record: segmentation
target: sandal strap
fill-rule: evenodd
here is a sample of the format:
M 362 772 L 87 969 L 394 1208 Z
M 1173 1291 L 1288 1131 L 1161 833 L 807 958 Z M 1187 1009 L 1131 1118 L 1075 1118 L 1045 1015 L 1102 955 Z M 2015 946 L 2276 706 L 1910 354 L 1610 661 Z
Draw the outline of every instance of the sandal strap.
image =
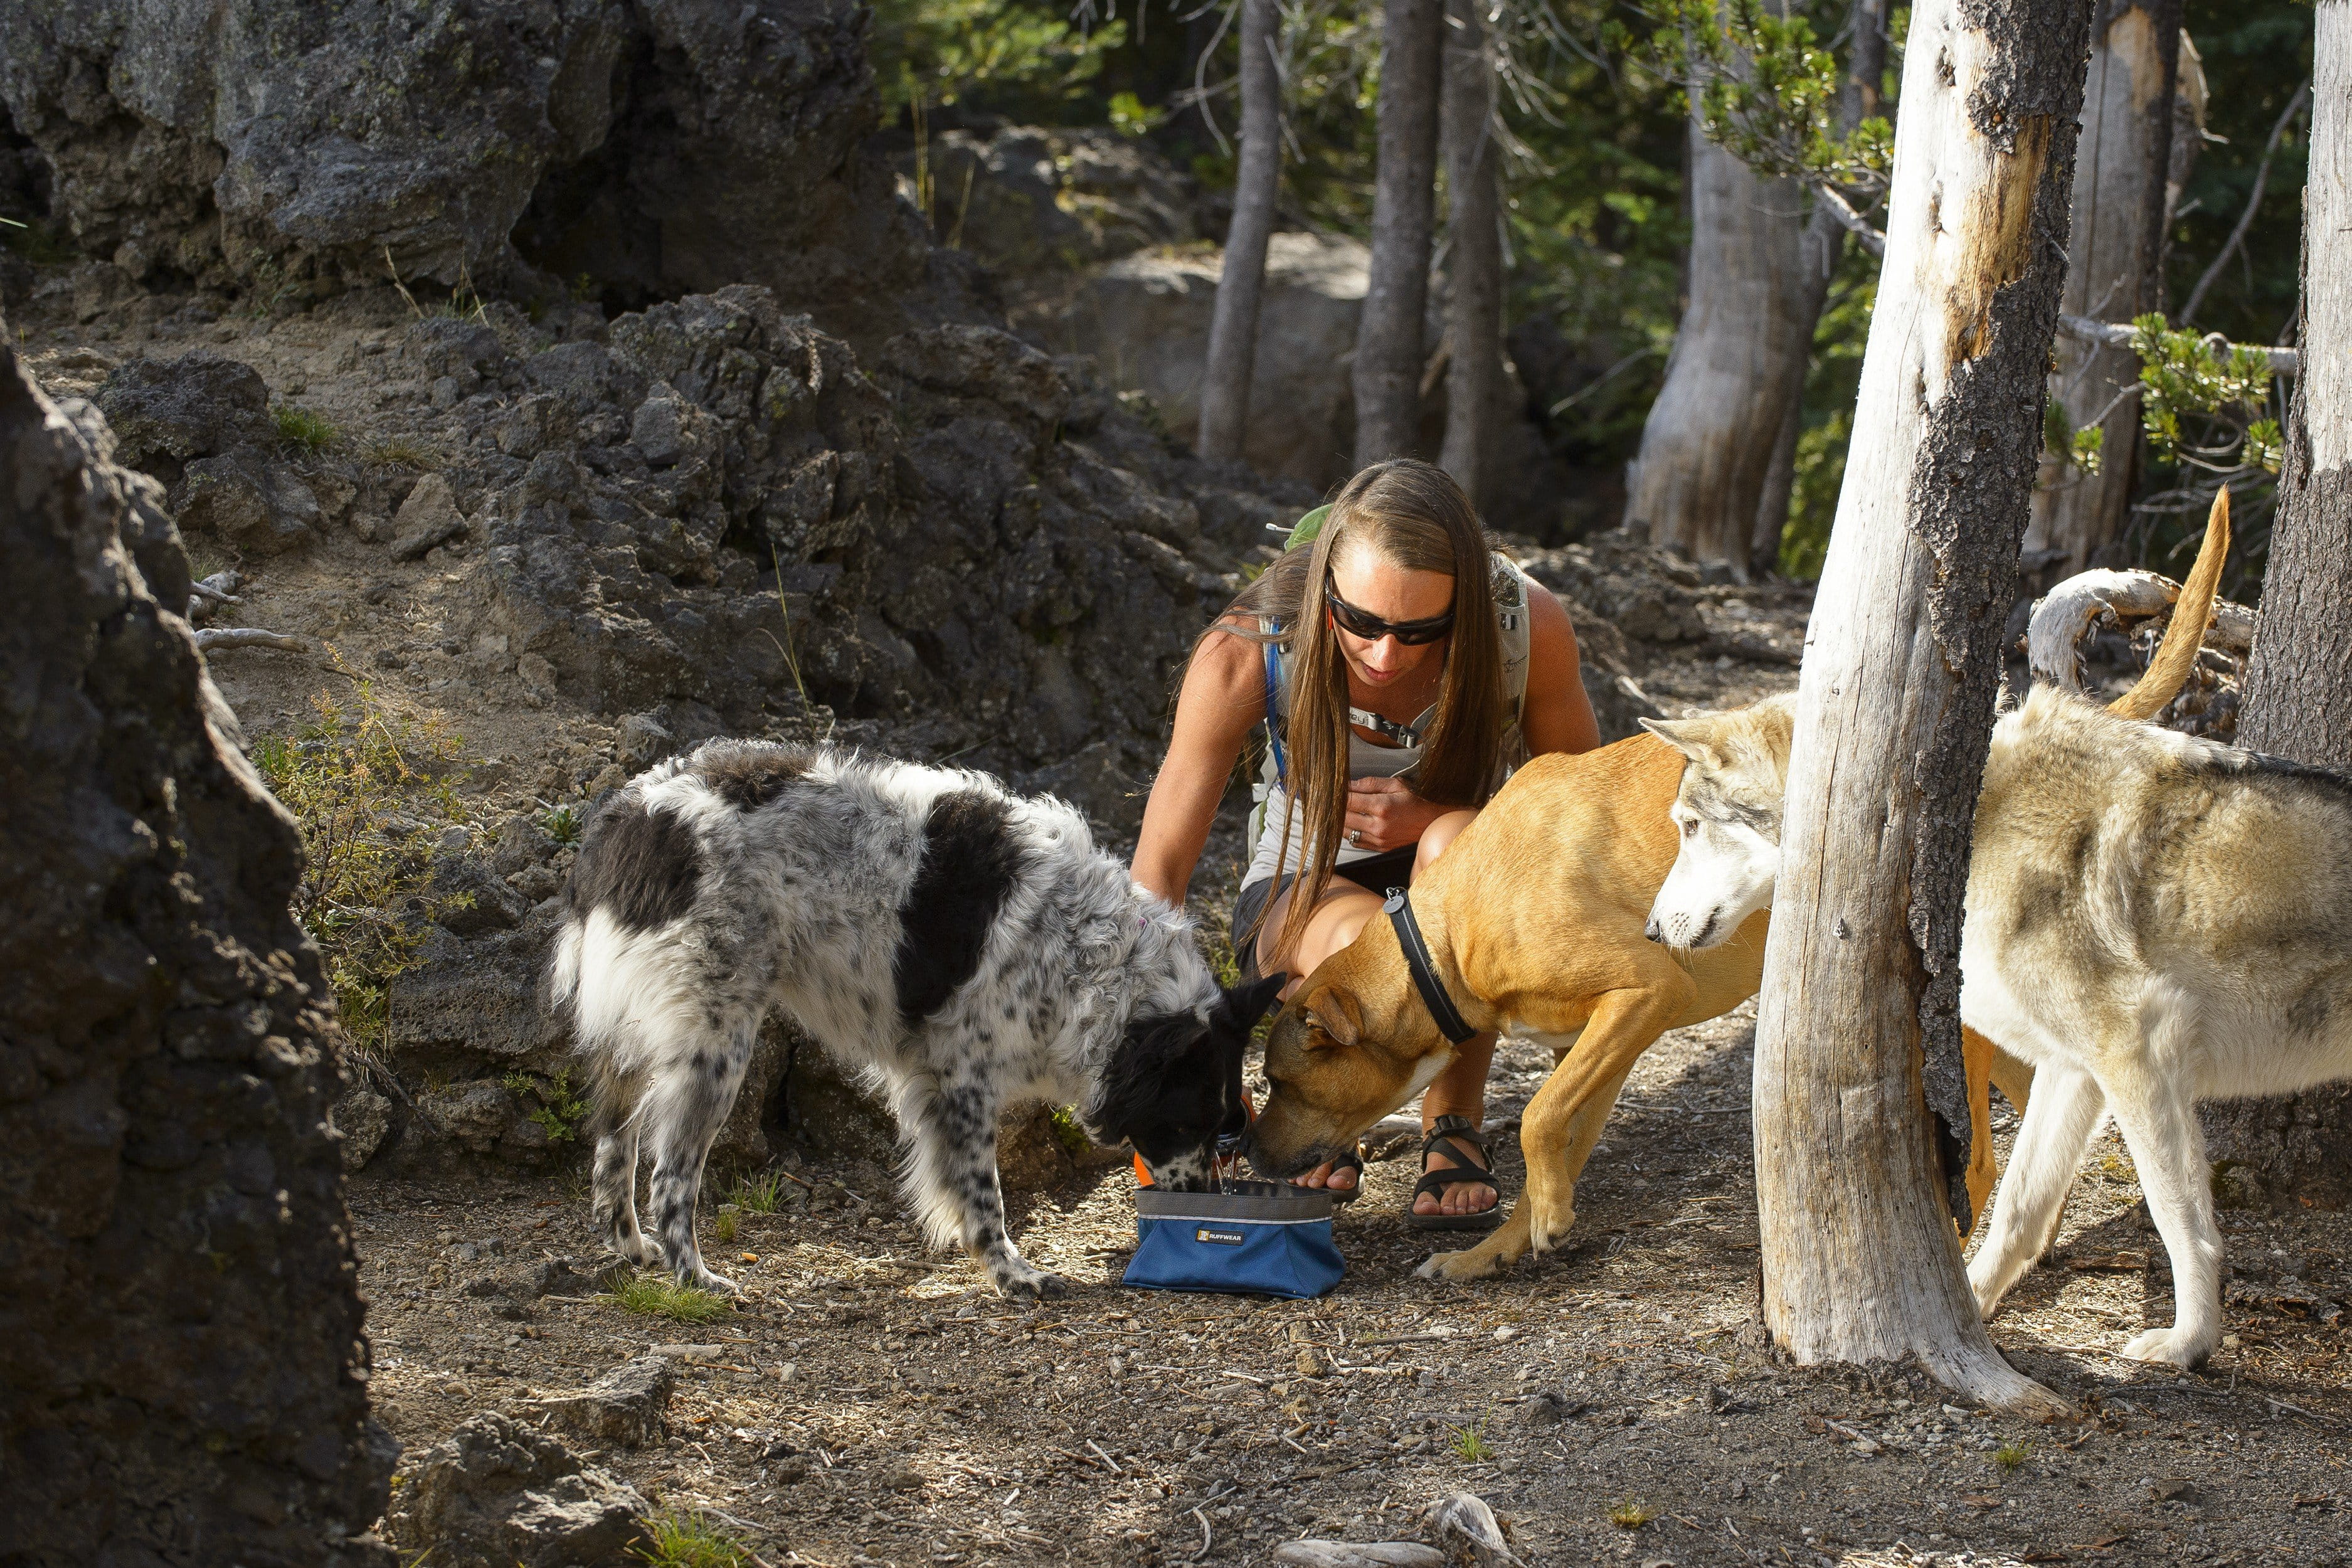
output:
M 1424 1165 L 1429 1152 L 1442 1144 L 1446 1154 L 1459 1163 L 1452 1168 L 1435 1171 L 1424 1169 L 1413 1191 L 1416 1196 L 1425 1192 L 1442 1197 L 1445 1189 L 1457 1184 L 1481 1184 L 1499 1194 L 1500 1189 L 1492 1175 L 1490 1153 L 1486 1141 L 1464 1116 L 1449 1115 L 1439 1117 L 1425 1134 L 1422 1153 Z

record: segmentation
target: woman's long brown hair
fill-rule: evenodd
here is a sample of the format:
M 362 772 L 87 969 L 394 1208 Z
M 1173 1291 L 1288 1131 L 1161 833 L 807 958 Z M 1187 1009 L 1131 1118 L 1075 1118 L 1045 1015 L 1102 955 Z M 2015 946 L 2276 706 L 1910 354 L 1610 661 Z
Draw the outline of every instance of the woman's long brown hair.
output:
M 1507 715 L 1487 543 L 1467 497 L 1444 470 L 1416 460 L 1398 459 L 1366 468 L 1343 487 L 1315 541 L 1287 552 L 1235 599 L 1202 637 L 1221 633 L 1284 645 L 1290 650 L 1285 731 L 1287 784 L 1302 834 L 1301 879 L 1294 889 L 1276 948 L 1295 951 L 1311 910 L 1329 884 L 1341 839 L 1349 781 L 1349 733 L 1347 668 L 1324 596 L 1335 555 L 1364 550 L 1400 568 L 1444 574 L 1454 578 L 1454 615 L 1435 718 L 1409 780 L 1421 798 L 1449 805 L 1480 805 L 1492 791 Z M 1277 868 L 1289 858 L 1290 817 L 1281 826 Z M 1231 624 L 1234 617 L 1279 626 L 1270 633 Z

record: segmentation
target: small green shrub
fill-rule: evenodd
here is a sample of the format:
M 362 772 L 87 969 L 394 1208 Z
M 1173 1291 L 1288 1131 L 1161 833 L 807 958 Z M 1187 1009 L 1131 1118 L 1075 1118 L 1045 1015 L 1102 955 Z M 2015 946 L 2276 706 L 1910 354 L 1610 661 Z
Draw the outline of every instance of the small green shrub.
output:
M 787 1180 L 780 1172 L 769 1171 L 751 1175 L 739 1182 L 730 1201 L 745 1212 L 766 1215 L 776 1213 L 781 1206 Z
M 578 813 L 569 805 L 544 808 L 538 818 L 538 825 L 546 835 L 560 845 L 576 844 L 581 837 L 582 825 Z
M 560 1068 L 551 1079 L 541 1079 L 521 1071 L 505 1076 L 504 1086 L 520 1097 L 530 1097 L 539 1102 L 527 1118 L 545 1129 L 551 1143 L 559 1144 L 573 1142 L 592 1109 L 589 1100 L 573 1086 L 570 1067 Z
M 1995 1449 L 1992 1456 L 1994 1462 L 2004 1473 L 2012 1472 L 2021 1466 L 2030 1455 L 2031 1447 L 2022 1442 L 2011 1441 Z
M 310 454 L 320 453 L 336 445 L 341 438 L 338 428 L 320 414 L 293 404 L 280 404 L 272 408 L 272 417 L 279 445 Z
M 1091 1140 L 1078 1121 L 1075 1107 L 1056 1106 L 1050 1110 L 1050 1122 L 1055 1139 L 1074 1160 L 1084 1159 L 1091 1146 Z
M 654 1568 L 751 1568 L 757 1560 L 751 1551 L 720 1530 L 709 1517 L 698 1511 L 671 1510 L 649 1521 L 649 1544 L 639 1548 L 636 1554 Z
M 429 863 L 397 834 L 394 823 L 414 823 L 424 839 L 436 828 L 466 824 L 467 814 L 446 778 L 463 757 L 463 742 L 436 721 L 397 714 L 378 702 L 371 683 L 362 679 L 347 699 L 322 692 L 312 699 L 313 721 L 289 735 L 264 736 L 254 749 L 253 761 L 269 788 L 295 817 L 304 846 L 304 863 L 293 901 L 293 914 L 319 944 L 348 1036 L 363 1054 L 380 1049 L 389 1022 L 388 990 L 391 981 L 412 964 L 430 918 L 469 901 L 470 894 L 431 900 Z
M 721 1205 L 713 1217 L 712 1226 L 714 1236 L 720 1243 L 731 1246 L 736 1240 L 740 1229 L 740 1210 L 736 1205 Z
M 1452 1433 L 1451 1448 L 1457 1457 L 1468 1462 L 1478 1462 L 1494 1457 L 1495 1450 L 1484 1440 L 1479 1423 L 1474 1421 L 1466 1426 L 1448 1428 Z
M 731 1308 L 721 1296 L 681 1283 L 667 1273 L 631 1273 L 617 1279 L 608 1294 L 619 1306 L 631 1312 L 684 1322 L 705 1322 L 728 1315 Z

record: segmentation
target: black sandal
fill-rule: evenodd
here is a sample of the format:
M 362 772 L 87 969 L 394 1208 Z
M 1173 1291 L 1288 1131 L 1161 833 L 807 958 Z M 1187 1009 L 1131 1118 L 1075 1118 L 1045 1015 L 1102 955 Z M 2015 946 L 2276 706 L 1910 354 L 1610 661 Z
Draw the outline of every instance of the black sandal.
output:
M 1455 1184 L 1481 1184 L 1496 1193 L 1497 1203 L 1476 1213 L 1423 1214 L 1413 1211 L 1409 1199 L 1406 1222 L 1417 1230 L 1451 1232 L 1491 1229 L 1501 1222 L 1500 1190 L 1491 1175 L 1491 1160 L 1486 1142 L 1465 1116 L 1448 1115 L 1438 1118 L 1425 1136 L 1422 1154 L 1425 1170 L 1413 1190 L 1412 1200 L 1426 1193 L 1442 1200 L 1445 1192 Z M 1443 1142 L 1443 1152 L 1459 1163 L 1453 1168 L 1435 1171 L 1426 1170 L 1426 1160 L 1432 1150 Z

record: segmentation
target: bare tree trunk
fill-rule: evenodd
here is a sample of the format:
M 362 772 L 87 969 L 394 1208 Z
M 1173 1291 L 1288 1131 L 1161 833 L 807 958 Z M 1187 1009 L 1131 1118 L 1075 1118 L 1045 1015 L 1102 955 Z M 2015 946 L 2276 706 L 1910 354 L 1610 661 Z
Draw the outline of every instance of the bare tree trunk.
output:
M 1795 449 L 1803 424 L 1802 403 L 1811 342 L 1847 238 L 1847 229 L 1818 197 L 1801 242 L 1800 291 L 1794 308 L 1805 326 L 1805 352 L 1785 367 L 1780 421 L 1756 515 L 1748 561 L 1751 574 L 1759 577 L 1776 569 L 1793 487 Z M 1887 54 L 1886 0 L 1853 0 L 1846 30 L 1850 37 L 1848 66 L 1840 98 L 1838 125 L 1841 135 L 1850 133 L 1863 120 L 1882 112 L 1882 80 Z
M 1646 527 L 1652 542 L 1678 548 L 1703 563 L 1727 563 L 1745 580 L 1761 500 L 1793 384 L 1801 385 L 1814 319 L 1802 312 L 1807 271 L 1802 252 L 1811 199 L 1794 181 L 1759 179 L 1733 154 L 1706 138 L 1695 113 L 1689 126 L 1692 229 L 1687 302 L 1628 483 L 1627 521 Z
M 2318 8 L 2303 256 L 2302 369 L 2290 413 L 2284 468 L 2239 730 L 2241 745 L 2306 763 L 2352 773 L 2352 8 L 2326 4 Z M 2214 1106 L 2206 1114 L 2216 1156 L 2248 1165 L 2273 1198 L 2290 1194 L 2335 1207 L 2352 1204 L 2352 1091 L 2338 1084 L 2285 1098 Z
M 1490 499 L 1485 492 L 1493 433 L 1503 386 L 1503 266 L 1498 150 L 1491 123 L 1496 87 L 1495 60 L 1485 31 L 1485 0 L 1448 0 L 1440 133 L 1449 198 L 1449 262 L 1447 416 L 1440 464 L 1482 510 Z
M 1760 994 L 1753 1090 L 1767 1330 L 1801 1363 L 1916 1358 L 1946 1386 L 2000 1406 L 2055 1412 L 2063 1403 L 2006 1364 L 1987 1337 L 1962 1273 L 1946 1183 L 1961 1180 L 1968 1123 L 1958 1008 L 1958 948 L 1972 811 L 1990 738 L 2000 647 L 2040 438 L 2039 394 L 2056 323 L 2088 5 L 1927 0 L 1912 13 L 1884 268 L 1871 329 L 1846 475 L 1802 667 L 1773 925 Z
M 1378 91 L 1378 163 L 1368 290 L 1360 315 L 1351 380 L 1357 416 L 1356 463 L 1360 466 L 1412 453 L 1417 429 L 1433 211 L 1444 0 L 1384 0 L 1381 77 Z
M 2174 89 L 2179 38 L 2181 0 L 2106 0 L 2091 52 L 2072 204 L 2071 246 L 2061 310 L 2068 313 L 2122 323 L 2161 305 L 2159 265 L 2175 118 Z M 2086 569 L 2098 551 L 2121 536 L 2133 486 L 2139 420 L 2137 399 L 2117 395 L 2138 380 L 2138 358 L 2128 349 L 2069 339 L 2060 341 L 2048 395 L 2064 409 L 2070 428 L 2099 422 L 2104 431 L 2100 473 L 2086 474 L 2044 450 L 2025 550 L 2066 552 L 2051 568 L 2053 579 Z
M 1243 450 L 1268 246 L 1276 216 L 1280 163 L 1280 89 L 1276 68 L 1278 0 L 1241 0 L 1241 146 L 1233 211 L 1214 304 L 1202 395 L 1198 449 L 1203 458 L 1237 460 Z

